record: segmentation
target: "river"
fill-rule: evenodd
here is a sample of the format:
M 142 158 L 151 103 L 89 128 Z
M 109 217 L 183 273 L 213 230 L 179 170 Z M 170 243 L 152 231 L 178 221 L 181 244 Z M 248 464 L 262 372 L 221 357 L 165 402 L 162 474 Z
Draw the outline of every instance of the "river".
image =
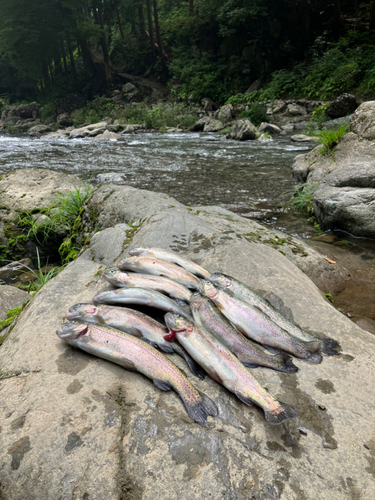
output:
M 93 142 L 89 139 L 33 139 L 28 136 L 0 135 L 0 174 L 19 168 L 43 168 L 62 171 L 95 183 L 108 172 L 116 173 L 115 181 L 140 188 L 167 193 L 186 205 L 219 205 L 278 230 L 305 239 L 319 251 L 324 251 L 330 258 L 338 259 L 349 269 L 352 276 L 345 289 L 333 295 L 334 306 L 342 309 L 355 319 L 364 318 L 375 320 L 375 242 L 352 237 L 346 234 L 329 233 L 331 244 L 313 241 L 316 231 L 303 215 L 283 210 L 284 194 L 295 189 L 290 168 L 296 155 L 306 153 L 311 148 L 305 144 L 292 143 L 288 135 L 277 136 L 270 142 L 249 141 L 245 142 L 230 141 L 218 134 L 190 133 L 141 133 L 125 136 L 123 142 Z

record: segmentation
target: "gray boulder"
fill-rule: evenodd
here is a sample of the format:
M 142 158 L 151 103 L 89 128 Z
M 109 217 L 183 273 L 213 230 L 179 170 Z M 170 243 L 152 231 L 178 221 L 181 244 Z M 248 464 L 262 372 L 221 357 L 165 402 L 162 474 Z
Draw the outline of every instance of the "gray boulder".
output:
M 108 122 L 97 122 L 99 123 L 92 124 L 78 128 L 74 129 L 70 132 L 69 138 L 77 138 L 90 137 L 94 137 L 103 133 L 107 130 L 108 126 Z
M 138 90 L 137 89 L 136 86 L 129 82 L 122 86 L 122 92 L 125 94 L 133 93 Z
M 29 293 L 19 289 L 13 286 L 7 285 L 0 285 L 0 321 L 5 319 L 9 310 L 22 306 L 22 305 L 33 296 Z M 1 331 L 0 335 L 2 335 Z
M 96 136 L 93 140 L 93 142 L 97 142 L 116 141 L 123 140 L 122 136 L 113 132 L 109 131 L 110 130 L 105 130 L 102 134 L 96 135 Z
M 287 105 L 287 114 L 292 117 L 303 116 L 307 115 L 307 112 L 305 107 L 301 105 L 293 103 Z
M 257 128 L 247 119 L 242 120 L 237 120 L 227 136 L 227 138 L 242 141 L 251 140 L 255 140 L 257 136 Z
M 281 100 L 276 100 L 274 101 L 273 101 L 267 105 L 267 109 L 266 113 L 267 115 L 271 115 L 275 114 L 280 113 L 286 110 L 287 105 L 285 101 Z
M 251 93 L 260 90 L 261 86 L 261 80 L 259 79 L 257 80 L 255 80 L 250 86 L 245 93 Z
M 218 120 L 219 120 L 224 123 L 229 122 L 233 119 L 234 115 L 234 109 L 232 105 L 228 104 L 223 106 L 219 109 L 217 116 Z
M 225 127 L 221 121 L 211 118 L 210 120 L 205 123 L 203 131 L 206 132 L 216 132 L 221 130 Z
M 261 133 L 267 133 L 272 135 L 279 134 L 282 132 L 282 129 L 276 125 L 264 122 L 262 122 L 258 129 L 258 132 Z
M 41 124 L 39 124 L 34 126 L 29 129 L 28 134 L 31 136 L 38 136 L 40 135 L 51 131 L 51 128 L 47 125 Z
M 106 265 L 114 265 L 131 248 L 138 246 L 158 246 L 184 254 L 212 272 L 221 271 L 240 279 L 266 298 L 290 319 L 309 332 L 334 338 L 343 345 L 343 355 L 326 359 L 318 366 L 296 361 L 301 371 L 291 375 L 260 368 L 251 373 L 277 398 L 294 406 L 300 417 L 277 427 L 268 426 L 259 408 L 245 406 L 229 392 L 209 378 L 200 383 L 188 372 L 183 361 L 175 356 L 169 357 L 186 372 L 192 383 L 217 403 L 220 415 L 201 427 L 190 421 L 176 393 L 159 391 L 147 378 L 65 345 L 55 334 L 69 306 L 79 302 L 90 302 L 94 294 L 111 287 L 99 277 L 104 268 L 99 256 L 91 247 L 37 293 L 0 349 L 2 403 L 0 407 L 2 435 L 0 479 L 2 496 L 14 500 L 56 500 L 74 498 L 94 500 L 126 498 L 149 500 L 194 500 L 202 498 L 202 486 L 212 497 L 237 500 L 264 499 L 348 500 L 359 487 L 363 498 L 374 498 L 373 470 L 374 444 L 371 438 L 374 408 L 370 395 L 375 383 L 375 338 L 352 323 L 329 304 L 311 281 L 281 253 L 267 245 L 250 241 L 230 230 L 230 220 L 221 225 L 222 214 L 215 223 L 204 215 L 196 216 L 186 210 L 155 212 L 131 235 L 106 259 Z M 121 234 L 104 232 L 91 244 L 109 248 Z M 154 211 L 150 205 L 145 211 Z
M 206 124 L 208 124 L 212 119 L 212 118 L 208 116 L 204 116 L 198 120 L 191 128 L 192 131 L 203 131 Z
M 134 133 L 139 130 L 142 129 L 146 128 L 145 127 L 144 125 L 136 124 L 127 124 L 129 125 L 124 125 L 124 128 L 122 132 L 124 134 Z
M 304 134 L 298 134 L 291 136 L 291 141 L 294 142 L 311 143 L 318 142 L 318 138 L 313 136 L 308 136 Z
M 358 105 L 356 101 L 356 97 L 354 95 L 343 93 L 337 98 L 331 102 L 326 112 L 328 116 L 332 118 L 336 118 L 343 117 L 354 112 Z
M 356 134 L 361 138 L 373 141 L 375 141 L 375 101 L 369 101 L 360 105 L 353 115 L 351 119 L 351 131 Z
M 60 128 L 69 127 L 73 125 L 73 120 L 70 115 L 69 113 L 61 113 L 57 118 L 57 127 Z

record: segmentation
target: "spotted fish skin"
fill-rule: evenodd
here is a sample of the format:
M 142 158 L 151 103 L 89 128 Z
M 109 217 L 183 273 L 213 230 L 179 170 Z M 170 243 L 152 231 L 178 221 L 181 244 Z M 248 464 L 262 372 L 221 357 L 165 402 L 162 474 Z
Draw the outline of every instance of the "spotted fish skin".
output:
M 95 303 L 99 303 L 117 305 L 122 305 L 133 304 L 151 307 L 165 311 L 174 312 L 183 316 L 191 320 L 191 314 L 184 308 L 168 297 L 156 291 L 142 288 L 121 288 L 119 289 L 103 292 L 94 296 L 92 301 Z
M 311 342 L 320 341 L 321 351 L 328 355 L 339 355 L 336 349 L 340 347 L 339 343 L 334 340 L 329 338 L 317 339 L 289 321 L 265 300 L 241 282 L 232 277 L 219 273 L 214 273 L 209 279 L 215 286 L 228 293 L 232 293 L 236 297 L 246 302 L 251 305 L 256 307 L 265 314 L 275 323 L 294 337 L 302 342 Z
M 209 272 L 197 264 L 186 258 L 173 252 L 159 248 L 155 247 L 150 248 L 148 247 L 143 248 L 139 247 L 133 249 L 128 252 L 130 256 L 143 255 L 153 257 L 172 263 L 176 264 L 180 266 L 189 272 L 202 278 L 209 278 L 210 274 Z
M 148 275 L 133 273 L 128 273 L 122 272 L 118 269 L 108 269 L 102 275 L 103 279 L 104 279 L 116 287 L 132 288 L 135 287 L 147 288 L 152 289 L 160 293 L 166 294 L 175 299 L 179 299 L 188 302 L 190 299 L 192 292 L 184 286 L 168 278 L 152 275 Z
M 203 296 L 198 292 L 193 294 L 189 304 L 196 324 L 202 327 L 213 335 L 235 355 L 246 366 L 252 368 L 259 366 L 264 366 L 279 371 L 290 373 L 294 373 L 299 370 L 293 363 L 291 357 L 282 353 L 274 355 L 258 344 L 250 340 L 237 331 L 228 320 L 218 309 L 211 300 Z
M 166 313 L 165 322 L 170 331 L 170 335 L 175 336 L 196 362 L 200 364 L 212 378 L 237 396 L 241 401 L 250 406 L 254 403 L 263 409 L 266 419 L 270 424 L 277 425 L 290 418 L 296 417 L 298 413 L 295 409 L 274 399 L 256 380 L 237 358 L 211 334 L 202 328 L 177 315 Z
M 205 376 L 205 372 L 200 367 L 177 342 L 170 343 L 163 339 L 167 332 L 166 327 L 154 319 L 136 310 L 123 307 L 110 306 L 104 305 L 97 306 L 90 304 L 81 304 L 72 305 L 65 317 L 69 320 L 77 320 L 92 324 L 108 326 L 142 339 L 159 348 L 164 352 L 169 353 L 175 353 L 184 358 L 192 373 L 202 381 Z
M 282 350 L 299 358 L 304 359 L 313 363 L 320 363 L 322 359 L 321 355 L 316 351 L 320 351 L 320 346 L 319 341 L 304 343 L 295 338 L 276 324 L 267 316 L 254 306 L 217 288 L 209 280 L 202 280 L 200 284 L 200 292 L 212 300 L 220 310 L 237 329 L 247 337 L 263 345 Z
M 196 276 L 177 265 L 154 257 L 140 255 L 138 256 L 133 256 L 126 258 L 119 262 L 118 267 L 121 271 L 125 270 L 132 271 L 136 273 L 147 274 L 162 276 L 169 278 L 189 288 L 198 289 L 199 284 L 199 280 Z
M 198 423 L 203 425 L 207 419 L 207 415 L 217 416 L 217 406 L 206 396 L 199 393 L 177 367 L 169 360 L 154 348 L 137 338 L 109 327 L 73 322 L 67 322 L 55 333 L 64 341 L 89 353 L 118 364 L 129 370 L 141 373 L 152 380 L 156 386 L 162 390 L 169 390 L 173 388 L 181 398 L 190 417 Z

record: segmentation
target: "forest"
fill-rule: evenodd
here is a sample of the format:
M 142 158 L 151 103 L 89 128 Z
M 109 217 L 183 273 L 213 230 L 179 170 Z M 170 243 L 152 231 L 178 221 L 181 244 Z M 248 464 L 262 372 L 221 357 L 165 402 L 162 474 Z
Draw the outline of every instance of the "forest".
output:
M 87 100 L 103 94 L 117 84 L 121 73 L 152 78 L 168 86 L 173 96 L 181 100 L 196 102 L 205 97 L 224 103 L 232 96 L 237 96 L 237 100 L 264 100 L 287 96 L 292 97 L 329 99 L 343 92 L 351 92 L 366 100 L 375 95 L 375 1 L 363 2 L 354 0 L 181 0 L 2 0 L 0 10 L 0 97 L 12 103 L 33 100 L 48 102 L 73 92 L 81 92 Z M 245 94 L 252 83 L 251 96 Z

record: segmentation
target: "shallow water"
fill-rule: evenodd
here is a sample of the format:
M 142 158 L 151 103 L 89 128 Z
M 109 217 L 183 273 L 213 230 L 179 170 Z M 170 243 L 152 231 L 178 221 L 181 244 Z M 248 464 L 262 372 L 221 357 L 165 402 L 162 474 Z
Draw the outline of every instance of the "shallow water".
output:
M 192 133 L 161 134 L 156 132 L 124 136 L 124 142 L 113 142 L 93 143 L 91 139 L 33 139 L 28 136 L 0 136 L 0 174 L 20 168 L 43 168 L 63 171 L 96 182 L 98 174 L 116 172 L 121 182 L 135 187 L 167 193 L 187 205 L 219 205 L 271 227 L 304 238 L 311 238 L 316 231 L 303 215 L 282 211 L 286 198 L 281 195 L 295 190 L 290 167 L 296 155 L 306 153 L 311 148 L 305 144 L 292 143 L 287 135 L 276 136 L 274 140 L 262 143 L 258 141 L 236 142 L 216 134 Z M 344 291 L 334 297 L 336 307 L 340 307 L 354 316 L 375 318 L 372 284 L 375 280 L 375 242 L 338 234 L 339 240 L 330 245 L 309 240 L 313 246 L 346 264 L 352 272 L 353 278 Z M 356 245 L 339 244 L 343 240 Z

